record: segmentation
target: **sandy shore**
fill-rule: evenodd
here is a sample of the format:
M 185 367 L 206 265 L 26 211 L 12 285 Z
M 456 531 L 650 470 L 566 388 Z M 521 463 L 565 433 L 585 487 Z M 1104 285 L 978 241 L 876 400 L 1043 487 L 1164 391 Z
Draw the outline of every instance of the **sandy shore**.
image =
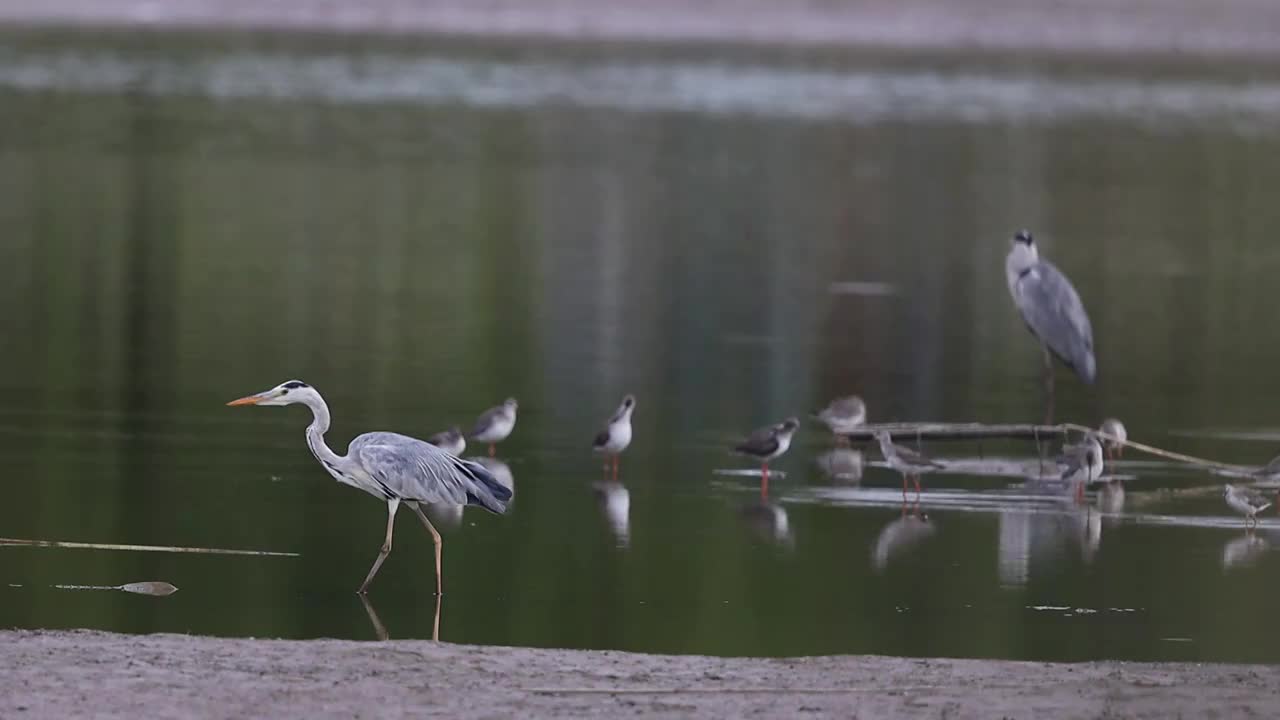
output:
M 603 41 L 719 42 L 935 50 L 1045 51 L 1135 54 L 1139 53 L 1280 55 L 1280 3 L 1269 0 L 1046 0 L 987 0 L 959 2 L 944 0 L 788 0 L 646 0 L 639 2 L 624 0 L 376 0 L 356 3 L 313 0 L 9 0 L 0 4 L 0 23 L 178 28 L 176 27 L 526 37 Z
M 170 635 L 131 636 L 87 631 L 0 631 L 4 672 L 0 674 L 0 717 L 191 718 L 272 717 L 422 717 L 428 715 L 456 718 L 602 716 L 756 717 L 835 716 L 923 718 L 1275 717 L 1280 710 L 1280 668 L 1266 666 L 1114 663 L 1060 664 L 851 656 L 781 659 L 748 659 L 466 646 L 422 641 L 359 642 L 231 639 Z

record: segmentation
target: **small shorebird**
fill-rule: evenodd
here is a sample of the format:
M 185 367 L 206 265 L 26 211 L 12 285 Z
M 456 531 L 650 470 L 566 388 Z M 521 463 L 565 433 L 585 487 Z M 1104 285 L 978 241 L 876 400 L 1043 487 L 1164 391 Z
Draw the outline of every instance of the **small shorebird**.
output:
M 827 407 L 813 414 L 813 417 L 826 424 L 839 441 L 847 441 L 845 434 L 851 432 L 865 423 L 867 414 L 865 403 L 859 396 L 851 395 L 834 399 Z
M 458 426 L 454 426 L 446 430 L 427 437 L 427 442 L 453 455 L 460 457 L 465 452 L 466 444 L 465 437 Z
M 489 454 L 492 458 L 495 453 L 495 444 L 507 438 L 515 427 L 518 404 L 515 398 L 508 398 L 500 405 L 484 411 L 478 418 L 469 436 L 470 439 L 489 445 Z
M 1228 506 L 1245 517 L 1245 528 L 1250 529 L 1257 526 L 1257 513 L 1264 511 L 1273 504 L 1260 493 L 1252 489 L 1226 484 L 1224 488 L 1224 498 Z
M 1028 328 L 1042 344 L 1050 388 L 1052 376 L 1051 353 L 1072 369 L 1087 384 L 1092 384 L 1097 376 L 1091 324 L 1079 295 L 1067 277 L 1051 263 L 1040 259 L 1033 237 L 1029 231 L 1021 230 L 1013 237 L 1011 249 L 1006 258 L 1006 278 L 1013 301 Z
M 761 489 L 762 497 L 767 497 L 768 475 L 768 462 L 786 453 L 799 423 L 797 418 L 791 417 L 781 423 L 760 428 L 751 433 L 745 440 L 734 448 L 737 453 L 758 459 L 762 462 Z
M 636 402 L 633 395 L 628 394 L 623 399 L 619 407 L 609 420 L 604 428 L 595 437 L 593 444 L 593 451 L 604 453 L 611 457 L 613 476 L 616 481 L 620 454 L 629 446 L 632 439 L 632 429 L 631 418 Z
M 919 475 L 924 472 L 930 472 L 945 466 L 912 449 L 892 443 L 891 435 L 886 431 L 878 431 L 873 435 L 879 443 L 882 454 L 891 467 L 903 476 L 903 496 L 906 497 L 907 485 L 907 478 L 911 477 L 914 483 L 918 499 L 921 491 Z
M 1083 500 L 1085 487 L 1101 478 L 1104 467 L 1102 446 L 1095 434 L 1089 433 L 1082 444 L 1065 446 L 1065 455 L 1059 458 L 1065 469 L 1059 477 L 1070 484 L 1074 487 L 1075 500 L 1079 501 Z
M 1127 441 L 1127 430 L 1121 421 L 1115 418 L 1109 418 L 1104 420 L 1099 429 L 1101 433 L 1116 439 L 1114 440 L 1104 440 L 1104 446 L 1107 452 L 1108 459 L 1114 459 L 1118 458 L 1122 455 L 1124 447 L 1124 442 Z

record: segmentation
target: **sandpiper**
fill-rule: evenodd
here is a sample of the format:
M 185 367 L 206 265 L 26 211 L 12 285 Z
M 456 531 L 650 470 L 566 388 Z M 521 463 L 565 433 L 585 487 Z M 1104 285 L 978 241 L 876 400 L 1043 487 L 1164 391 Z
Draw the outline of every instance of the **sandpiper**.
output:
M 1108 459 L 1115 459 L 1121 456 L 1124 448 L 1124 444 L 1127 440 L 1127 430 L 1121 421 L 1115 418 L 1109 418 L 1104 420 L 1099 429 L 1102 434 L 1115 439 L 1105 439 L 1104 443 Z
M 1245 527 L 1249 529 L 1257 526 L 1257 513 L 1264 511 L 1273 504 L 1260 493 L 1252 489 L 1226 484 L 1224 488 L 1224 498 L 1228 506 L 1245 517 Z
M 891 467 L 903 476 L 903 496 L 906 497 L 907 485 L 907 478 L 911 477 L 914 483 L 918 500 L 921 490 L 919 479 L 919 474 L 943 468 L 943 465 L 912 449 L 892 443 L 892 436 L 886 431 L 878 431 L 873 435 L 879 443 L 882 454 Z
M 614 480 L 617 476 L 620 453 L 628 447 L 632 439 L 632 429 L 631 418 L 636 402 L 633 395 L 628 394 L 623 399 L 619 407 L 609 420 L 604 428 L 595 437 L 592 451 L 604 453 L 611 457 Z
M 434 434 L 427 438 L 427 442 L 438 447 L 455 456 L 461 457 L 465 450 L 466 446 L 466 439 L 458 426 L 453 426 L 447 430 Z
M 826 424 L 838 440 L 845 440 L 847 434 L 865 423 L 867 414 L 864 401 L 858 395 L 851 395 L 834 399 L 827 407 L 813 414 L 815 418 Z
M 508 398 L 500 405 L 484 411 L 477 420 L 469 436 L 473 440 L 488 444 L 490 457 L 495 455 L 495 444 L 507 438 L 515 427 L 518 404 L 515 398 Z
M 797 418 L 791 417 L 781 423 L 760 428 L 751 433 L 744 441 L 734 448 L 737 453 L 759 459 L 762 463 L 762 480 L 761 491 L 762 497 L 767 497 L 768 471 L 768 462 L 786 453 L 799 423 Z

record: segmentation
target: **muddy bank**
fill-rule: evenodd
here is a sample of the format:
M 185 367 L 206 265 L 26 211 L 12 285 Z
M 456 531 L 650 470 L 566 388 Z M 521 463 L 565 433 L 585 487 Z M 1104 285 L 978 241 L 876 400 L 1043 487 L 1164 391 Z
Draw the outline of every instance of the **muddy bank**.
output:
M 778 717 L 808 714 L 905 718 L 1082 717 L 1274 717 L 1280 709 L 1280 668 L 1262 666 L 1116 663 L 1059 664 L 850 656 L 767 660 L 466 646 L 420 641 L 365 642 L 228 639 L 170 635 L 130 636 L 87 631 L 0 631 L 4 672 L 0 674 L 0 717 L 194 718 L 239 717 L 421 717 L 429 713 L 452 718 L 582 716 Z
M 551 39 L 750 43 L 939 50 L 970 49 L 1079 52 L 1280 55 L 1280 4 L 1269 0 L 1225 0 L 1213 4 L 1190 0 L 1058 0 L 1054 1 L 992 0 L 959 3 L 942 0 L 865 0 L 837 3 L 822 0 L 706 0 L 694 3 L 677 0 L 487 0 L 472 2 L 389 0 L 338 4 L 327 0 L 196 0 L 182 3 L 152 0 L 12 0 L 0 4 L 0 23 L 77 24 L 171 28 L 180 27 L 530 37 Z

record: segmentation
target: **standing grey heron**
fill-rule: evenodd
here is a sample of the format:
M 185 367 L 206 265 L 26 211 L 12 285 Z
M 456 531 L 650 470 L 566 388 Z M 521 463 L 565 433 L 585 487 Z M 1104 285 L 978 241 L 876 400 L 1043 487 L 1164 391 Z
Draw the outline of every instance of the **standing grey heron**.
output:
M 359 435 L 351 441 L 346 455 L 338 455 L 323 441 L 330 424 L 330 414 L 326 403 L 315 389 L 298 380 L 290 380 L 266 391 L 231 401 L 228 406 L 258 405 L 263 406 L 305 405 L 312 411 L 313 420 L 306 430 L 306 441 L 311 452 L 330 474 L 341 483 L 355 487 L 387 502 L 388 518 L 385 539 L 378 555 L 358 592 L 363 595 L 391 550 L 395 515 L 401 502 L 407 503 L 417 514 L 434 539 L 437 595 L 442 593 L 441 564 L 442 538 L 420 508 L 419 503 L 453 503 L 459 505 L 477 505 L 496 514 L 504 513 L 513 493 L 480 464 L 458 458 L 424 441 L 391 432 L 372 432 Z
M 1066 276 L 1051 263 L 1041 259 L 1030 231 L 1021 230 L 1013 237 L 1011 249 L 1006 258 L 1006 275 L 1010 294 L 1027 327 L 1041 341 L 1046 369 L 1046 383 L 1051 394 L 1053 373 L 1051 354 L 1057 357 L 1070 368 L 1087 384 L 1092 384 L 1097 376 L 1091 324 L 1079 295 Z
M 633 395 L 628 394 L 623 399 L 619 407 L 609 420 L 604 428 L 595 437 L 593 444 L 593 451 L 604 453 L 611 457 L 612 462 L 613 478 L 617 479 L 619 456 L 629 445 L 632 439 L 632 427 L 631 418 L 636 402 Z
M 500 405 L 484 411 L 478 418 L 469 436 L 473 440 L 488 444 L 490 457 L 495 456 L 495 444 L 504 440 L 510 435 L 515 427 L 518 404 L 515 398 L 508 398 Z
M 761 461 L 761 492 L 762 498 L 767 498 L 768 486 L 768 463 L 788 451 L 793 436 L 799 425 L 798 418 L 792 417 L 780 423 L 760 428 L 754 431 L 741 443 L 733 449 L 739 454 L 755 458 Z
M 886 462 L 903 476 L 903 496 L 905 501 L 907 488 L 907 478 L 911 477 L 914 483 L 918 500 L 921 493 L 919 478 L 921 473 L 944 468 L 944 466 L 921 453 L 906 447 L 894 444 L 890 433 L 882 430 L 874 433 Z
M 465 437 L 458 426 L 454 426 L 446 430 L 432 435 L 427 438 L 427 442 L 453 455 L 461 457 L 466 448 L 466 441 Z
M 1257 526 L 1257 514 L 1269 508 L 1272 504 L 1260 493 L 1249 488 L 1235 486 L 1227 483 L 1224 487 L 1224 501 L 1235 511 L 1244 515 L 1246 529 L 1251 529 Z
M 827 425 L 838 441 L 846 441 L 846 435 L 865 423 L 867 414 L 865 402 L 857 394 L 843 397 L 836 398 L 823 409 L 813 414 L 815 418 Z

